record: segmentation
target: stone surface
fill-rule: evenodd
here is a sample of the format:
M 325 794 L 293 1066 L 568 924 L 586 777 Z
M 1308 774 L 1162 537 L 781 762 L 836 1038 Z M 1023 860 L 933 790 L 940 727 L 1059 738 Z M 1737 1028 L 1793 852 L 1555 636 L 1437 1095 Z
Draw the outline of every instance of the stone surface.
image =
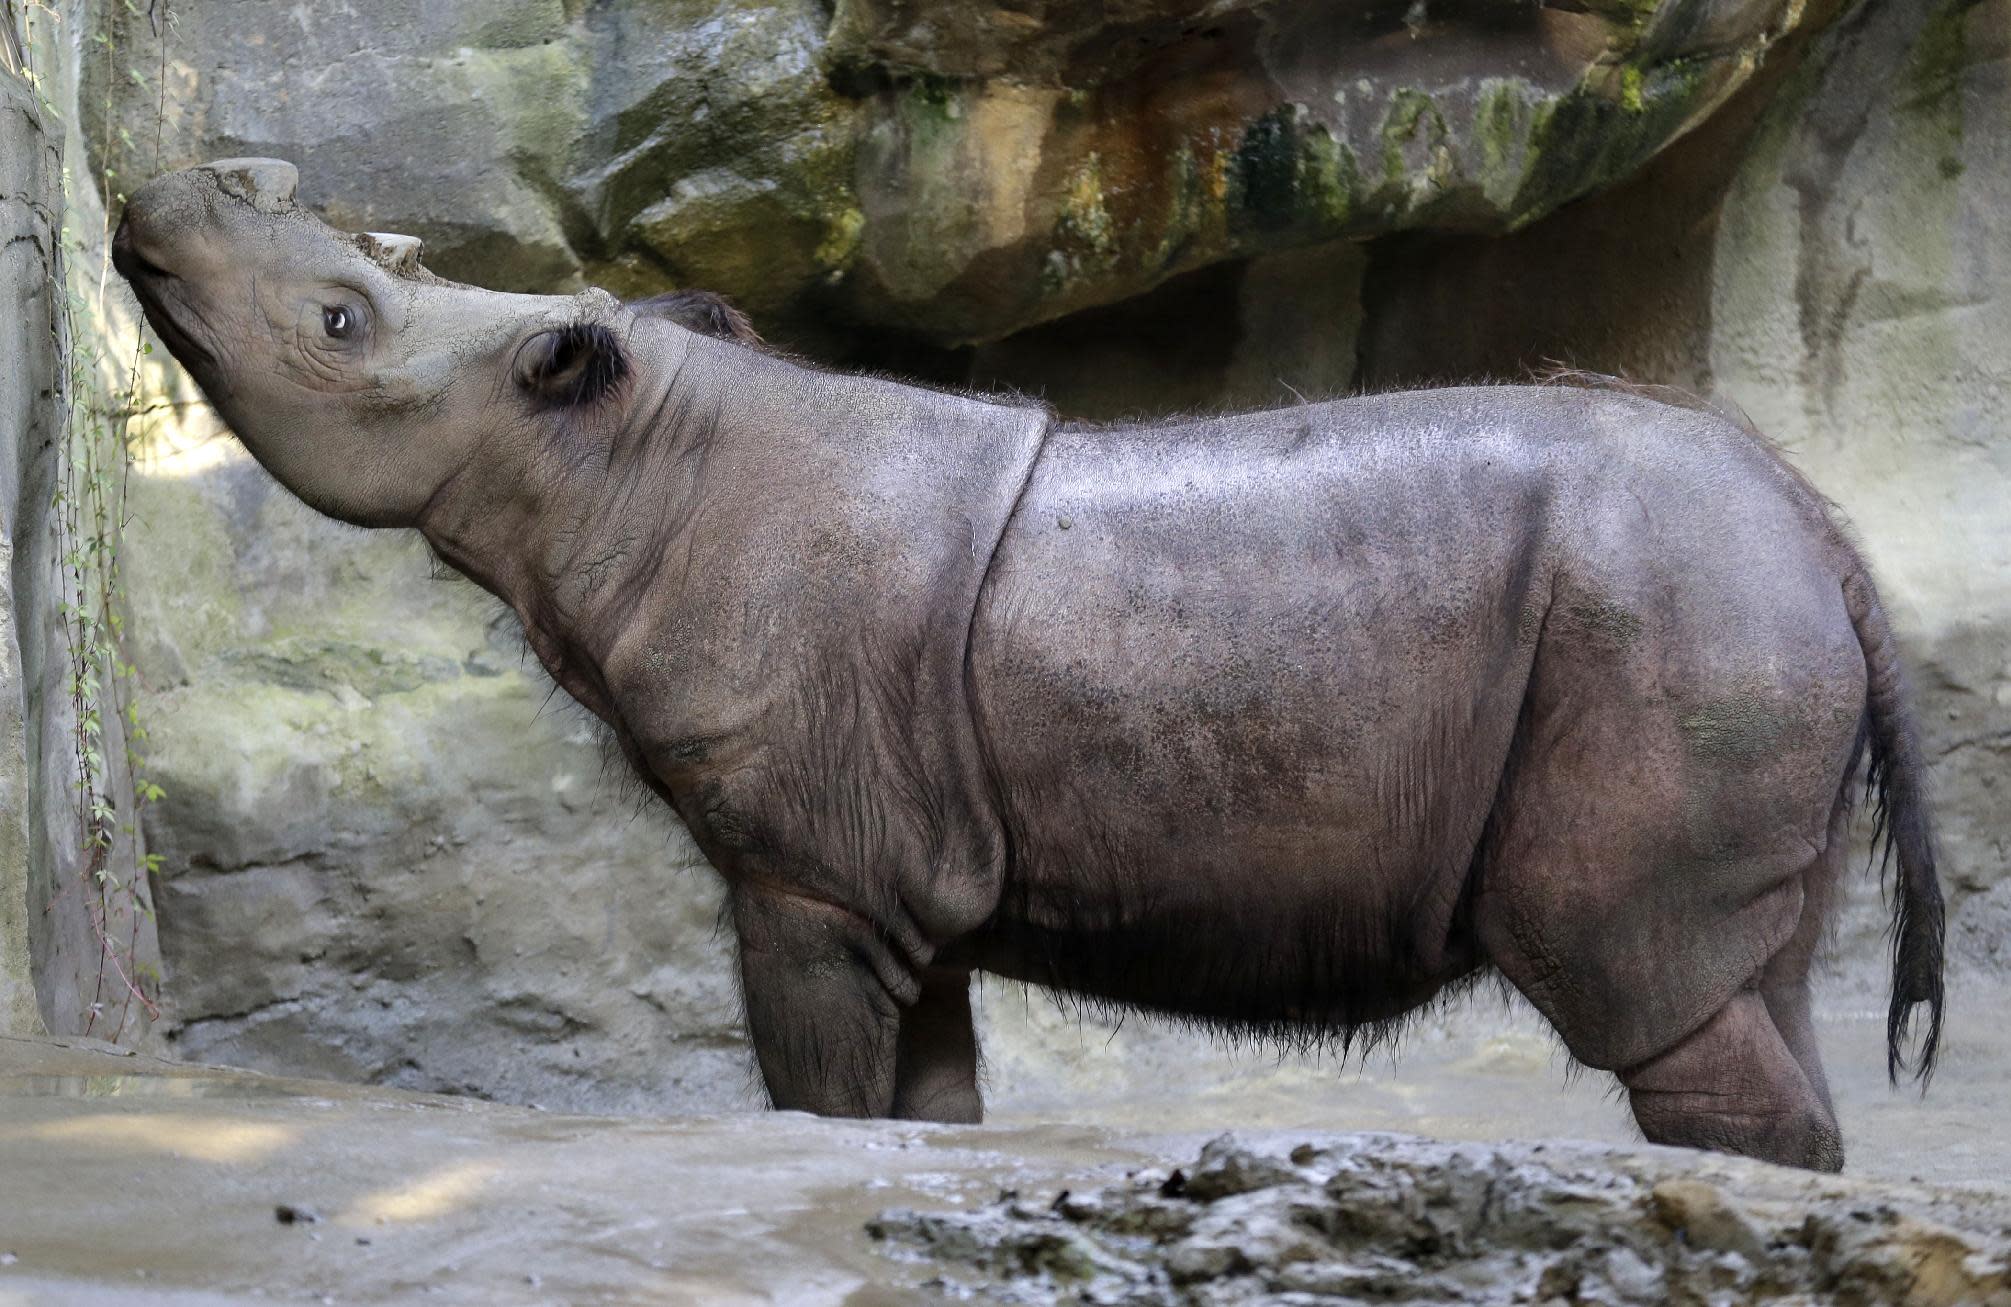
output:
M 639 798 L 577 709 L 532 672 L 513 618 L 465 581 L 434 579 L 416 536 L 360 532 L 317 517 L 276 486 L 225 436 L 153 463 L 135 480 L 127 538 L 152 777 L 170 797 L 151 812 L 150 846 L 165 859 L 156 894 L 174 1015 L 169 1040 L 181 1055 L 385 1084 L 608 1111 L 709 1110 L 746 1103 L 749 1084 L 729 955 L 714 930 L 718 887 L 685 833 L 658 803 Z
M 1420 238 L 1375 249 L 1363 275 L 1362 384 L 1379 387 L 1471 376 L 1511 376 L 1551 361 L 1688 386 L 1742 407 L 1847 514 L 1877 572 L 1913 669 L 1918 707 L 1935 773 L 1946 879 L 1958 938 L 1971 900 L 2011 868 L 2011 827 L 2003 797 L 2011 751 L 2011 545 L 2005 488 L 2011 485 L 2011 362 L 1995 344 L 2011 332 L 2011 155 L 1998 128 L 2011 113 L 2003 0 L 1860 4 L 1767 74 L 1781 84 L 1733 104 L 1632 181 L 1508 239 Z M 1868 892 L 1848 919 L 1845 955 L 1875 957 L 1886 920 Z
M 2011 335 L 2011 93 L 2011 5 L 2002 0 L 1938 0 L 1925 4 L 1876 6 L 1860 12 L 1789 87 L 1789 107 L 1768 117 L 1726 201 L 1713 280 L 1710 368 L 1715 388 L 1737 399 L 1848 511 L 1879 570 L 1911 652 L 1937 785 L 1946 869 L 1960 923 L 1970 897 L 2005 878 L 2011 856 L 2011 572 L 2011 356 L 1999 344 Z
M 57 371 L 47 290 L 52 272 L 58 195 L 49 168 L 50 143 L 41 109 L 31 89 L 21 77 L 12 8 L 0 10 L 0 132 L 0 358 L 9 361 L 0 370 L 0 1034 L 20 1034 L 39 1029 L 29 952 L 29 817 L 39 786 L 30 759 L 27 685 L 23 679 L 21 609 L 41 607 L 46 598 L 28 561 L 34 556 L 32 537 L 46 526 L 46 508 L 36 493 L 45 488 L 36 474 L 36 453 L 57 413 L 51 392 Z
M 1066 414 L 1098 420 L 1223 408 L 1269 407 L 1347 391 L 1355 375 L 1360 283 L 1367 257 L 1365 245 L 1335 242 L 1214 266 L 1171 280 L 1148 294 L 1108 307 L 1083 312 L 975 349 L 964 364 L 966 379 L 981 388 L 1033 392 Z
M 0 566 L 0 875 L 0 1030 L 42 1029 L 144 1039 L 158 971 L 147 886 L 140 871 L 131 777 L 115 766 L 99 787 L 108 845 L 95 856 L 85 834 L 86 805 L 81 784 L 86 747 L 111 760 L 124 756 L 127 741 L 118 692 L 99 692 L 91 703 L 103 726 L 88 742 L 78 728 L 74 632 L 65 617 L 83 593 L 103 595 L 101 569 L 72 562 L 80 533 L 61 524 L 88 516 L 60 506 L 85 502 L 67 460 L 83 424 L 70 421 L 75 376 L 90 374 L 96 327 L 75 342 L 61 296 L 88 294 L 97 284 L 85 270 L 102 247 L 75 235 L 100 231 L 103 213 L 92 194 L 64 194 L 65 160 L 79 155 L 73 113 L 75 69 L 54 10 L 42 5 L 22 15 L 9 5 L 0 14 L 10 42 L 0 47 Z M 99 449 L 110 453 L 117 439 L 100 426 Z
M 127 133 L 100 133 L 120 179 L 223 155 L 276 154 L 300 164 L 310 198 L 339 225 L 422 235 L 441 274 L 512 288 L 559 288 L 594 279 L 626 294 L 688 283 L 733 294 L 784 337 L 842 353 L 866 326 L 953 344 L 995 340 L 1017 329 L 1136 295 L 1186 270 L 1324 240 L 1422 228 L 1508 231 L 1628 175 L 1731 94 L 1805 11 L 1799 0 L 1603 0 L 1581 3 L 1128 0 L 1124 3 L 850 0 L 635 0 L 582 6 L 547 0 L 380 4 L 360 11 L 210 0 L 183 5 L 163 38 L 145 13 L 103 1 L 94 10 L 112 45 L 86 64 L 88 109 L 108 103 Z M 167 92 L 119 64 L 151 65 L 166 40 Z
M 872 95 L 860 148 L 859 200 L 865 223 L 853 297 L 866 315 L 951 341 L 979 340 L 1138 292 L 1180 272 L 1216 261 L 1320 240 L 1419 229 L 1512 230 L 1628 174 L 1703 117 L 1750 74 L 1761 53 L 1802 7 L 1762 3 L 1555 6 L 1168 3 L 932 6 L 863 0 L 839 8 L 835 57 L 890 61 L 899 74 Z M 1024 42 L 997 41 L 1000 28 L 1025 31 Z
M 33 94 L 3 73 L 6 129 L 15 133 L 11 183 L 0 197 L 28 217 L 24 229 L 10 233 L 4 257 L 14 273 L 36 279 L 20 299 L 23 350 L 0 353 L 6 386 L 25 397 L 24 424 L 0 435 L 7 466 L 0 473 L 11 562 L 4 588 L 17 664 L 22 749 L 23 781 L 7 819 L 26 821 L 27 930 L 40 1024 L 49 1030 L 143 1042 L 149 1031 L 159 969 L 149 886 L 143 873 L 133 772 L 121 763 L 127 754 L 126 695 L 102 657 L 85 660 L 84 677 L 99 688 L 77 696 L 78 610 L 105 622 L 106 558 L 117 555 L 119 431 L 102 417 L 75 421 L 80 381 L 100 388 L 87 402 L 109 408 L 102 396 L 124 381 L 118 359 L 138 346 L 130 315 L 94 312 L 105 257 L 104 212 L 94 187 L 64 185 L 83 152 L 74 105 L 77 49 L 64 35 L 75 15 L 40 4 L 20 15 L 35 79 Z M 94 500 L 76 454 L 84 441 L 95 442 L 104 479 Z M 92 815 L 83 782 L 86 751 L 106 760 L 95 794 L 105 812 Z M 105 554 L 85 547 L 93 513 L 103 508 Z M 96 733 L 79 730 L 80 705 L 100 721 Z M 62 295 L 88 311 L 63 314 Z

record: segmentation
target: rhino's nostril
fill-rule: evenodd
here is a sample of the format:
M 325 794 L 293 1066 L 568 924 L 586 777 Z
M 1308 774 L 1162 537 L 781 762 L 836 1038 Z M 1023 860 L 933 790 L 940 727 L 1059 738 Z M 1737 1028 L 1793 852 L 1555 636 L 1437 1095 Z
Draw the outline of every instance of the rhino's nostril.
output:
M 113 266 L 128 280 L 147 278 L 163 278 L 169 275 L 164 269 L 140 252 L 134 239 L 130 220 L 122 220 L 114 235 L 111 250 Z
M 214 161 L 203 166 L 200 171 L 210 173 L 223 193 L 245 201 L 262 210 L 270 210 L 292 203 L 297 195 L 298 170 L 290 163 L 281 160 L 258 158 L 236 158 Z

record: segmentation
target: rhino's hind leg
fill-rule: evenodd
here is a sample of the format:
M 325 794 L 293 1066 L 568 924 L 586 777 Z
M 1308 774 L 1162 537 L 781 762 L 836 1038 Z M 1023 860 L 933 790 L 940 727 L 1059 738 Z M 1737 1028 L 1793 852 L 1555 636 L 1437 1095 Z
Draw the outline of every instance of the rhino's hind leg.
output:
M 1802 876 L 1803 910 L 1794 936 L 1768 963 L 1761 974 L 1759 988 L 1771 1019 L 1826 1110 L 1834 1111 L 1826 1074 L 1820 1055 L 1813 1018 L 1810 976 L 1826 936 L 1840 888 L 1848 854 L 1849 805 L 1840 794 L 1833 811 L 1827 844 L 1823 852 Z
M 1848 808 L 1840 796 L 1833 811 L 1826 848 L 1799 877 L 1803 904 L 1793 936 L 1762 967 L 1753 989 L 1742 990 L 1703 1026 L 1666 1051 L 1619 1073 L 1638 1124 L 1651 1142 L 1735 1152 L 1783 1164 L 1824 1171 L 1840 1171 L 1844 1157 L 1840 1132 L 1819 1052 L 1812 1015 L 1810 973 L 1825 933 L 1847 853 Z
M 1619 1073 L 1638 1124 L 1650 1142 L 1734 1152 L 1778 1163 L 1831 1172 L 1842 1169 L 1842 1141 L 1825 1092 L 1811 1081 L 1772 1018 L 1767 1002 L 1756 989 L 1741 992 L 1700 1029 L 1663 1054 Z
M 1579 1062 L 1618 1075 L 1644 1135 L 1653 1143 L 1716 1149 L 1819 1170 L 1839 1169 L 1843 1155 L 1809 1013 L 1808 973 L 1825 925 L 1836 854 L 1829 851 L 1792 871 L 1791 849 L 1724 865 L 1697 853 L 1660 859 L 1661 876 L 1612 875 L 1610 868 L 1658 868 L 1658 860 L 1620 835 L 1607 845 L 1581 831 L 1575 849 L 1546 840 L 1524 849 L 1480 902 L 1478 923 L 1494 964 L 1547 1016 Z M 1734 878 L 1759 888 L 1737 907 L 1698 912 L 1713 886 Z M 1663 831 L 1652 838 L 1680 852 L 1680 842 Z

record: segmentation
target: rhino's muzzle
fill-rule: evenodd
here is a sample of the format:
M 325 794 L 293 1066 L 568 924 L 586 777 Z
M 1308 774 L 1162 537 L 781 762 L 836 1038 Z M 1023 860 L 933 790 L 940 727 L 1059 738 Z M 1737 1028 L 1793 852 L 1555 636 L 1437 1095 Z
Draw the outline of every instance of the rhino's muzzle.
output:
M 135 242 L 131 223 L 123 217 L 112 239 L 111 256 L 115 269 L 130 282 L 136 283 L 169 275 L 165 271 L 140 252 Z
M 293 210 L 298 188 L 298 170 L 285 161 L 257 157 L 220 160 L 156 178 L 131 195 L 112 245 L 113 261 L 123 276 L 136 280 L 184 274 L 176 256 L 181 248 L 212 228 L 215 220 L 240 202 L 260 214 L 277 214 Z

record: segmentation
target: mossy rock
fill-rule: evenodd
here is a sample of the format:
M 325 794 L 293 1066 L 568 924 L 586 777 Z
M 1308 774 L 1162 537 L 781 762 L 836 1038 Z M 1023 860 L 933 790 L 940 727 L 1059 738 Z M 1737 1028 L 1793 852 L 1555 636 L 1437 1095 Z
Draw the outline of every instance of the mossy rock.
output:
M 219 0 L 184 12 L 173 32 L 161 161 L 172 166 L 222 154 L 271 153 L 301 165 L 306 195 L 342 226 L 409 231 L 426 239 L 436 271 L 502 288 L 560 291 L 594 280 L 629 295 L 696 283 L 734 296 L 786 341 L 798 327 L 873 326 L 947 345 L 980 342 L 1137 293 L 1209 263 L 1318 242 L 1418 229 L 1510 231 L 1631 174 L 1736 89 L 1803 8 L 1796 0 L 1605 0 L 1569 10 L 1513 3 L 1280 3 L 1273 0 L 1053 0 L 1037 7 L 980 1 L 650 0 L 393 3 L 336 21 L 240 0 Z M 121 132 L 88 125 L 118 178 L 150 169 L 160 95 L 147 76 L 156 37 L 121 6 L 101 0 L 102 21 L 139 77 L 86 61 L 85 105 L 110 104 Z

